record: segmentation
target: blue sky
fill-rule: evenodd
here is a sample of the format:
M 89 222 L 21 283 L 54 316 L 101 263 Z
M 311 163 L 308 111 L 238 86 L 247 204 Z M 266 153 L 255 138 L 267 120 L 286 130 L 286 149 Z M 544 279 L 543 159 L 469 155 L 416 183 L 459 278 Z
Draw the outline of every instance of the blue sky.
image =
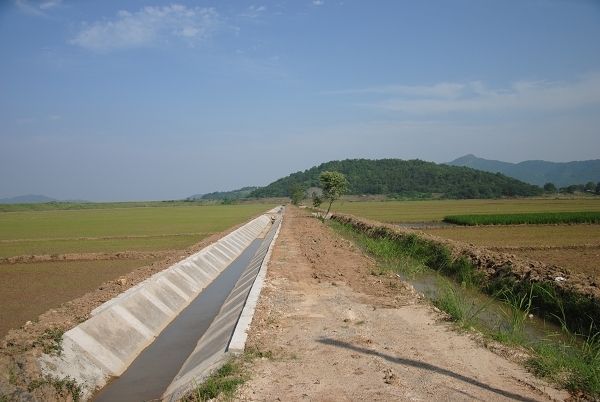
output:
M 529 159 L 561 161 L 600 159 L 600 1 L 569 0 L 361 1 L 307 0 L 256 2 L 234 1 L 132 1 L 2 0 L 0 8 L 0 198 L 35 192 L 62 199 L 115 200 L 177 199 L 193 194 L 261 184 L 332 159 L 392 157 L 446 162 L 470 152 L 482 157 L 516 162 Z

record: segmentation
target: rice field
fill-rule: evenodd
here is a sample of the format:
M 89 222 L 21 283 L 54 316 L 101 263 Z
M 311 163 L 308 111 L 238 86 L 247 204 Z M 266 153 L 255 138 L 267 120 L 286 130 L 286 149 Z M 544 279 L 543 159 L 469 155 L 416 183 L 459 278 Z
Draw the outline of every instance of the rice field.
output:
M 333 211 L 347 213 L 382 222 L 391 223 L 424 222 L 440 222 L 448 215 L 537 213 L 548 212 L 600 212 L 600 197 L 595 198 L 569 199 L 550 199 L 546 198 L 534 199 L 469 200 L 438 200 L 359 202 L 339 201 L 334 204 Z
M 470 226 L 481 225 L 510 225 L 533 224 L 570 224 L 593 223 L 600 223 L 600 212 L 544 212 L 542 213 L 501 214 L 471 215 L 452 215 L 444 217 L 444 222 L 460 225 Z
M 514 254 L 520 257 L 542 261 L 549 264 L 553 264 L 600 279 L 600 224 L 553 224 L 535 225 L 531 224 L 478 226 L 454 226 L 427 228 L 421 230 L 434 235 Z M 403 223 L 432 222 L 437 225 L 448 215 L 468 215 L 478 222 L 489 219 L 499 224 L 498 216 L 506 216 L 510 214 L 555 216 L 564 217 L 576 215 L 595 216 L 600 215 L 600 197 L 596 198 L 570 199 L 446 200 L 410 201 L 366 202 L 342 202 L 334 206 L 335 211 L 351 214 L 378 221 L 395 224 Z M 485 215 L 495 215 L 490 219 Z
M 183 250 L 209 236 L 241 223 L 272 208 L 270 204 L 218 205 L 200 205 L 188 203 L 136 203 L 130 204 L 117 203 L 104 205 L 98 208 L 79 208 L 68 205 L 66 210 L 39 207 L 30 209 L 3 207 L 13 212 L 0 212 L 0 280 L 4 285 L 0 298 L 0 338 L 11 328 L 17 327 L 29 320 L 34 320 L 40 313 L 93 290 L 104 282 L 115 279 L 157 259 L 145 253 Z M 60 257 L 65 254 L 76 260 L 23 263 L 9 263 L 6 259 L 10 257 L 26 257 L 36 255 Z M 106 260 L 90 258 L 90 253 L 121 253 L 128 251 L 138 252 L 131 259 Z

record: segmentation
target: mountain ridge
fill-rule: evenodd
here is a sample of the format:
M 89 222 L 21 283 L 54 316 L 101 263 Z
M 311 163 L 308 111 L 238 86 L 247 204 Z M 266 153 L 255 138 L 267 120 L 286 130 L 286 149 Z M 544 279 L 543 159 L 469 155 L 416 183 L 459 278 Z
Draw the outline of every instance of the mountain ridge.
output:
M 535 185 L 542 186 L 546 183 L 550 182 L 554 184 L 558 187 L 564 187 L 576 184 L 584 184 L 588 182 L 600 182 L 600 159 L 564 162 L 552 162 L 541 160 L 528 160 L 517 163 L 513 163 L 482 158 L 476 156 L 472 154 L 467 154 L 452 161 L 445 164 L 452 166 L 462 166 L 494 173 L 498 172 L 510 177 Z
M 378 194 L 410 196 L 430 196 L 434 193 L 449 198 L 492 198 L 506 196 L 529 196 L 542 194 L 540 188 L 500 174 L 495 174 L 466 167 L 453 166 L 420 160 L 382 159 L 375 160 L 365 159 L 347 159 L 339 161 L 330 161 L 311 168 L 288 175 L 252 192 L 249 196 L 258 198 L 289 196 L 294 188 L 300 187 L 304 189 L 319 186 L 319 175 L 323 170 L 338 171 L 344 174 L 349 182 L 349 194 Z

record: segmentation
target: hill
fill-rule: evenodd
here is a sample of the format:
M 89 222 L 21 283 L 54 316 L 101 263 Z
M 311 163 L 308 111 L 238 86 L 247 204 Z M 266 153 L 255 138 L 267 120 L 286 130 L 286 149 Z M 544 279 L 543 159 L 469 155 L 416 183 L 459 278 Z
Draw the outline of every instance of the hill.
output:
M 42 195 L 35 195 L 29 194 L 31 195 L 24 195 L 8 198 L 0 199 L 0 204 L 13 204 L 34 203 L 44 203 L 57 201 L 58 200 Z
M 600 182 L 600 159 L 593 160 L 566 162 L 551 162 L 540 160 L 530 160 L 517 163 L 511 163 L 500 161 L 484 159 L 471 154 L 469 154 L 448 163 L 448 165 L 457 166 L 463 166 L 494 173 L 499 172 L 503 174 L 531 184 L 542 186 L 549 181 L 559 187 L 564 187 L 575 184 L 583 184 L 589 182 Z
M 258 187 L 248 186 L 236 190 L 228 191 L 219 191 L 206 194 L 199 194 L 188 197 L 187 200 L 235 200 L 245 198 L 249 196 L 254 190 L 258 189 Z
M 290 195 L 290 190 L 296 186 L 307 188 L 319 185 L 319 174 L 323 171 L 338 171 L 346 175 L 349 182 L 349 194 L 364 194 L 413 195 L 437 193 L 449 198 L 491 198 L 505 196 L 529 196 L 541 194 L 541 189 L 501 174 L 494 174 L 465 167 L 452 166 L 417 160 L 384 159 L 378 160 L 354 159 L 331 161 L 301 172 L 293 173 L 251 193 L 251 197 L 281 197 Z

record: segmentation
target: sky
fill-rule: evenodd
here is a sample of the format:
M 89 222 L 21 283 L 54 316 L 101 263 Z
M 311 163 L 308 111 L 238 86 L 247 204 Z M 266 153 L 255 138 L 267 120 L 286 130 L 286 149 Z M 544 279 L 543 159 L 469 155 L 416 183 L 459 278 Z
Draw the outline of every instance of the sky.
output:
M 516 162 L 532 159 L 562 161 L 600 159 L 600 0 L 429 0 L 425 1 L 379 0 L 186 1 L 100 0 L 0 0 L 0 198 L 39 193 L 55 198 L 101 201 L 180 199 L 195 194 L 268 183 L 283 176 L 331 160 L 351 158 L 397 158 L 447 162 L 470 152 L 484 158 Z

